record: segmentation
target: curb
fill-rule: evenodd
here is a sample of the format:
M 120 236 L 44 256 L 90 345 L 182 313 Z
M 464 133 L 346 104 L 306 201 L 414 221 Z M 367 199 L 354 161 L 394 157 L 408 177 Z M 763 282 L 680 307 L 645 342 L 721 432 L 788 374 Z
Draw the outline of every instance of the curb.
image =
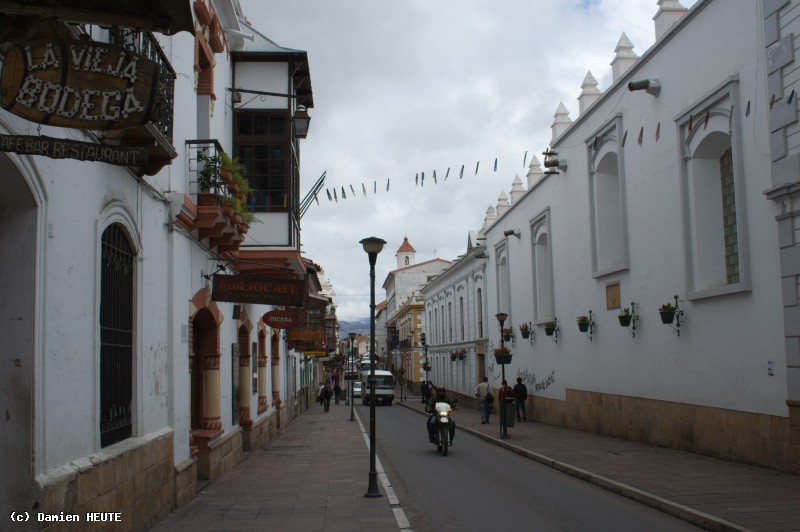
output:
M 564 473 L 593 484 L 606 490 L 612 492 L 653 508 L 689 523 L 714 532 L 752 532 L 751 530 L 715 516 L 646 492 L 628 485 L 607 478 L 515 445 L 464 426 L 459 425 L 458 429 Z M 425 412 L 401 402 L 395 403 L 425 416 Z

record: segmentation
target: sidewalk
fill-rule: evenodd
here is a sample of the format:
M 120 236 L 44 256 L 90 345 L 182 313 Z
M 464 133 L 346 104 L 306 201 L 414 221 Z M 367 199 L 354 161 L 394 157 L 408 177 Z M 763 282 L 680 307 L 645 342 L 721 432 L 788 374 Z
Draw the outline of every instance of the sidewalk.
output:
M 274 440 L 255 451 L 223 477 L 207 484 L 188 505 L 173 512 L 151 529 L 158 532 L 195 530 L 210 531 L 318 531 L 333 532 L 356 531 L 397 532 L 403 526 L 408 526 L 402 510 L 392 510 L 397 501 L 381 468 L 377 467 L 382 498 L 365 498 L 369 479 L 369 450 L 357 416 L 350 422 L 350 406 L 331 404 L 329 413 L 324 413 L 321 406 L 315 405 L 295 419 Z
M 481 425 L 479 412 L 474 408 L 460 407 L 454 415 L 458 428 L 537 461 L 710 530 L 800 531 L 800 477 L 774 471 L 575 430 L 565 429 L 529 421 L 519 422 L 508 428 L 509 439 L 501 440 L 499 410 L 495 409 L 490 424 Z M 398 405 L 424 412 L 420 397 L 410 396 L 405 403 L 394 401 Z

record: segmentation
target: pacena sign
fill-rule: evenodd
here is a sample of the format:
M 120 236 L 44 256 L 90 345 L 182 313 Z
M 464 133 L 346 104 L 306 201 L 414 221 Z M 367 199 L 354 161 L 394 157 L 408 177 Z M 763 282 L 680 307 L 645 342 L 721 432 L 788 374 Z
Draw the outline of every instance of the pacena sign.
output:
M 273 310 L 264 314 L 262 317 L 263 322 L 270 327 L 278 329 L 290 329 L 295 327 L 298 325 L 299 321 L 297 313 L 288 311 L 277 310 Z
M 0 105 L 9 112 L 31 121 L 55 126 L 94 130 L 121 129 L 142 125 L 155 119 L 157 112 L 159 66 L 154 62 L 119 46 L 91 41 L 54 39 L 42 41 L 34 41 L 15 45 L 6 52 L 0 80 Z

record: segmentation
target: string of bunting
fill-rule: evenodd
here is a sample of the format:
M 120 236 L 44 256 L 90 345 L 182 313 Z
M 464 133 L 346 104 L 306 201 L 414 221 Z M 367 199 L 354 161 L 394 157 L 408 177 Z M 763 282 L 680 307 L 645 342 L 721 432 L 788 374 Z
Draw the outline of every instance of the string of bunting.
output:
M 423 188 L 425 183 L 425 171 L 415 172 L 414 181 L 414 187 Z M 329 202 L 338 202 L 340 198 L 337 192 L 337 187 L 324 189 Z M 707 129 L 710 119 L 710 110 L 706 110 L 702 118 L 703 130 Z M 690 132 L 696 127 L 694 115 L 689 115 L 687 122 L 687 127 Z M 644 126 L 641 126 L 638 133 L 637 144 L 642 147 L 644 141 Z M 656 126 L 654 134 L 655 142 L 660 141 L 661 131 L 660 121 Z M 599 148 L 602 140 L 602 136 L 595 136 L 593 146 L 596 152 Z M 458 179 L 462 181 L 467 166 L 461 163 L 458 174 Z M 777 99 L 776 95 L 772 95 L 769 100 L 769 110 L 771 111 L 776 103 Z M 791 105 L 796 92 L 793 90 L 785 100 L 786 105 Z M 751 113 L 751 101 L 747 101 L 744 116 L 749 117 Z M 385 192 L 389 192 L 392 179 L 404 179 L 402 178 L 386 178 Z M 500 158 L 495 156 L 492 172 L 497 173 Z M 438 186 L 438 179 L 437 172 L 434 168 L 431 174 L 434 185 Z M 625 147 L 627 142 L 628 130 L 625 129 L 620 146 Z M 367 185 L 362 181 L 361 186 L 363 197 L 368 198 Z M 522 168 L 526 168 L 529 151 L 526 150 L 523 155 Z M 340 186 L 342 200 L 347 200 L 345 185 Z M 732 104 L 729 116 L 729 129 L 732 125 L 734 106 Z M 478 175 L 480 171 L 480 159 L 475 164 L 474 176 Z M 373 180 L 372 194 L 377 194 L 378 180 Z M 447 181 L 450 175 L 452 167 L 447 167 L 443 181 Z M 349 184 L 351 192 L 351 198 L 357 197 L 356 191 L 353 185 Z M 315 196 L 315 199 L 319 205 L 319 199 Z
M 350 199 L 357 197 L 355 186 L 349 183 L 347 186 L 341 185 L 331 187 L 324 189 L 329 202 L 333 202 L 338 203 L 340 199 L 344 200 L 348 199 L 346 188 L 350 188 Z M 415 172 L 414 179 L 414 183 L 415 187 L 423 188 L 425 183 L 425 171 Z M 434 169 L 430 175 L 432 178 L 434 185 L 438 186 L 438 177 L 437 170 Z M 361 184 L 362 195 L 366 198 L 368 197 L 367 183 L 363 182 Z M 527 168 L 529 150 L 524 152 L 522 168 Z M 495 156 L 492 172 L 497 173 L 500 158 Z M 389 192 L 392 179 L 403 179 L 401 178 L 386 178 L 386 184 L 385 191 Z M 463 179 L 466 167 L 463 163 L 459 170 L 459 180 Z M 372 194 L 377 194 L 378 184 L 378 180 L 373 180 Z M 447 181 L 451 173 L 452 167 L 447 167 L 443 180 Z M 474 175 L 478 175 L 480 171 L 480 161 L 476 161 Z M 315 200 L 319 203 L 319 199 L 315 196 Z

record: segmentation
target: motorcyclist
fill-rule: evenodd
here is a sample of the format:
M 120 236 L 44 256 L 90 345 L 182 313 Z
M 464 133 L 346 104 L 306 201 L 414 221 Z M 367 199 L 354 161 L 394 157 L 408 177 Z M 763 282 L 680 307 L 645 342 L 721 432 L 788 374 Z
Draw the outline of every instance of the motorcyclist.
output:
M 454 409 L 459 401 L 446 397 L 446 390 L 442 387 L 438 387 L 431 395 L 425 410 L 431 414 L 427 421 L 427 426 L 430 442 L 435 442 L 436 428 L 435 420 L 437 416 L 436 403 L 443 402 L 448 404 Z M 455 421 L 450 417 L 449 433 L 450 445 L 452 445 L 456 427 Z

